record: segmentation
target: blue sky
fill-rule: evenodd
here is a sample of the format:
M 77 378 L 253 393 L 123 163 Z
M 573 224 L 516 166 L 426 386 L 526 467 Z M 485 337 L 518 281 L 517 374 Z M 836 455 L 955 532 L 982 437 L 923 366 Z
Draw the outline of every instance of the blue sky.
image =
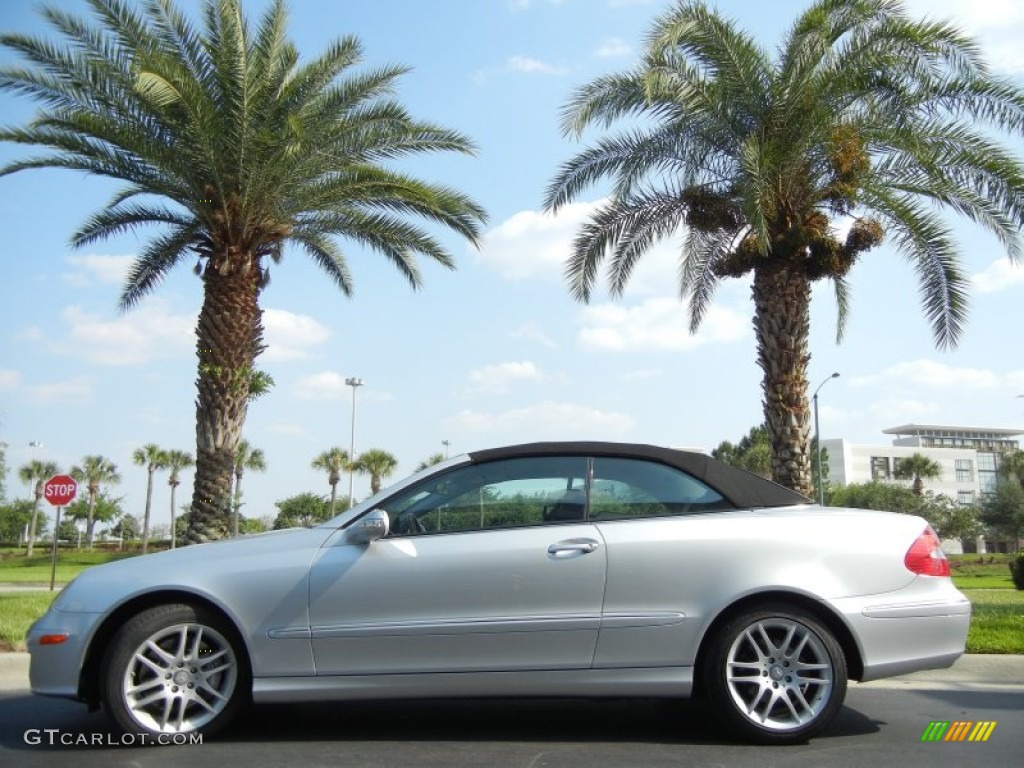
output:
M 364 43 L 366 64 L 402 63 L 414 68 L 399 84 L 401 98 L 414 114 L 464 131 L 480 147 L 477 158 L 434 156 L 403 166 L 425 177 L 460 187 L 486 207 L 491 219 L 480 251 L 448 237 L 460 267 L 453 272 L 425 264 L 423 290 L 415 293 L 382 258 L 346 245 L 356 292 L 347 300 L 297 251 L 287 252 L 262 298 L 269 348 L 258 361 L 277 385 L 251 407 L 244 435 L 267 455 L 268 472 L 246 475 L 244 515 L 274 515 L 274 501 L 302 491 L 328 492 L 326 477 L 308 466 L 315 455 L 332 445 L 349 446 L 351 394 L 343 379 L 358 375 L 356 452 L 378 446 L 399 457 L 399 477 L 450 441 L 452 454 L 507 443 L 546 439 L 608 439 L 707 448 L 739 437 L 763 418 L 747 280 L 724 284 L 700 333 L 691 336 L 677 292 L 671 242 L 650 253 L 621 300 L 599 293 L 588 307 L 573 302 L 562 279 L 562 265 L 576 226 L 601 196 L 597 188 L 555 220 L 540 213 L 544 188 L 560 164 L 583 146 L 559 136 L 558 113 L 575 88 L 600 74 L 630 68 L 650 21 L 669 5 L 656 0 L 292 0 L 290 31 L 300 50 L 313 56 L 333 38 L 354 33 Z M 8 444 L 8 496 L 28 495 L 13 472 L 32 457 L 53 460 L 66 470 L 88 453 L 102 453 L 120 466 L 126 510 L 140 515 L 145 500 L 145 470 L 132 464 L 131 451 L 145 443 L 194 451 L 194 326 L 202 285 L 186 266 L 127 315 L 116 312 L 121 277 L 141 242 L 131 236 L 85 250 L 71 251 L 68 236 L 112 193 L 112 185 L 71 173 L 46 170 L 0 179 L 0 230 L 3 234 L 0 348 L 0 439 Z M 881 443 L 883 428 L 911 422 L 1024 428 L 1024 366 L 1017 341 L 1024 268 L 1011 266 L 995 240 L 969 225 L 957 224 L 966 268 L 974 279 L 970 321 L 957 350 L 938 352 L 922 313 L 913 268 L 887 246 L 869 253 L 851 274 L 853 305 L 845 342 L 835 345 L 835 304 L 827 285 L 817 289 L 813 300 L 810 377 L 813 388 L 836 370 L 842 375 L 821 391 L 822 435 Z M 1024 1 L 914 0 L 912 11 L 955 19 L 978 37 L 997 71 L 1024 79 Z M 805 2 L 721 0 L 717 6 L 772 47 Z M 29 0 L 5 0 L 0 25 L 6 31 L 41 29 Z M 31 116 L 30 104 L 0 93 L 0 122 L 17 124 Z M 166 476 L 160 474 L 154 497 L 154 521 L 169 522 Z M 23 148 L 0 144 L 0 163 L 26 154 Z M 186 475 L 178 501 L 191 497 L 191 475 Z M 368 482 L 357 477 L 356 496 L 366 496 Z M 85 2 L 62 0 L 61 7 L 82 10 Z M 265 4 L 254 0 L 245 4 L 253 17 Z

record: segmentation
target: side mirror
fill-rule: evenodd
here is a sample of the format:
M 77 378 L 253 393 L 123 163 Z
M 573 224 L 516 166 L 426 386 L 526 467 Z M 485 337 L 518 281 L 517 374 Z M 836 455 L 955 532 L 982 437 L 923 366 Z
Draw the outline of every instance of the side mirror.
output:
M 346 539 L 351 543 L 360 544 L 368 544 L 386 536 L 390 529 L 389 515 L 385 510 L 375 509 L 354 523 L 348 530 Z

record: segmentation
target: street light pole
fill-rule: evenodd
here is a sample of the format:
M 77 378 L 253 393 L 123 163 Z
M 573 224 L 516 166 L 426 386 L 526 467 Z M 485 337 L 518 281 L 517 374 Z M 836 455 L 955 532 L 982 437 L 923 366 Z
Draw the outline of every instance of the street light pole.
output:
M 352 387 L 351 435 L 350 440 L 349 465 L 349 509 L 354 505 L 354 470 L 355 454 L 354 449 L 356 417 L 356 389 L 364 384 L 364 380 L 354 377 L 345 379 L 345 384 Z
M 817 459 L 817 492 L 819 506 L 824 506 L 824 495 L 822 475 L 822 456 L 819 424 L 818 403 L 818 393 L 829 381 L 840 376 L 839 372 L 834 372 L 820 384 L 813 394 L 813 401 L 815 425 L 815 436 Z
M 441 441 L 442 444 L 445 448 L 445 459 L 449 458 L 450 441 L 446 439 Z

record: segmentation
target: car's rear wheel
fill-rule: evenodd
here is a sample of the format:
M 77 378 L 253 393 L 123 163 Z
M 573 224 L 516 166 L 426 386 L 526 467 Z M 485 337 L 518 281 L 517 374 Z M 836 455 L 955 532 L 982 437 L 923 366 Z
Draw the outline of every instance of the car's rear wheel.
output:
M 778 604 L 744 612 L 728 620 L 713 637 L 701 673 L 702 689 L 716 716 L 732 731 L 747 740 L 773 744 L 790 744 L 804 741 L 824 729 L 841 709 L 846 692 L 847 668 L 843 651 L 828 628 L 810 613 L 790 605 Z
M 205 608 L 183 604 L 169 604 L 148 609 L 131 618 L 116 634 L 104 659 L 101 676 L 104 706 L 119 727 L 125 732 L 148 734 L 160 742 L 162 734 L 198 733 L 210 734 L 223 728 L 248 700 L 250 683 L 249 667 L 233 628 L 219 615 Z

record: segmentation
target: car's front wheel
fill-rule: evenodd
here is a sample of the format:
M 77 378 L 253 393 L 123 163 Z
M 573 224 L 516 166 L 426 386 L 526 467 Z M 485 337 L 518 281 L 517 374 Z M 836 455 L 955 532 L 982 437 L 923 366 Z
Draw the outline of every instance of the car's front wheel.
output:
M 148 609 L 131 618 L 115 635 L 103 662 L 101 680 L 105 708 L 123 732 L 144 733 L 161 742 L 161 735 L 187 733 L 213 733 L 227 724 L 248 699 L 249 679 L 248 665 L 232 627 L 217 614 L 205 608 L 184 604 L 169 604 Z
M 842 707 L 846 691 L 847 669 L 843 651 L 830 631 L 814 615 L 793 606 L 779 604 L 746 611 L 728 620 L 713 637 L 702 670 L 702 689 L 716 716 L 733 732 L 748 740 L 771 744 L 790 744 L 804 741 L 824 729 Z

